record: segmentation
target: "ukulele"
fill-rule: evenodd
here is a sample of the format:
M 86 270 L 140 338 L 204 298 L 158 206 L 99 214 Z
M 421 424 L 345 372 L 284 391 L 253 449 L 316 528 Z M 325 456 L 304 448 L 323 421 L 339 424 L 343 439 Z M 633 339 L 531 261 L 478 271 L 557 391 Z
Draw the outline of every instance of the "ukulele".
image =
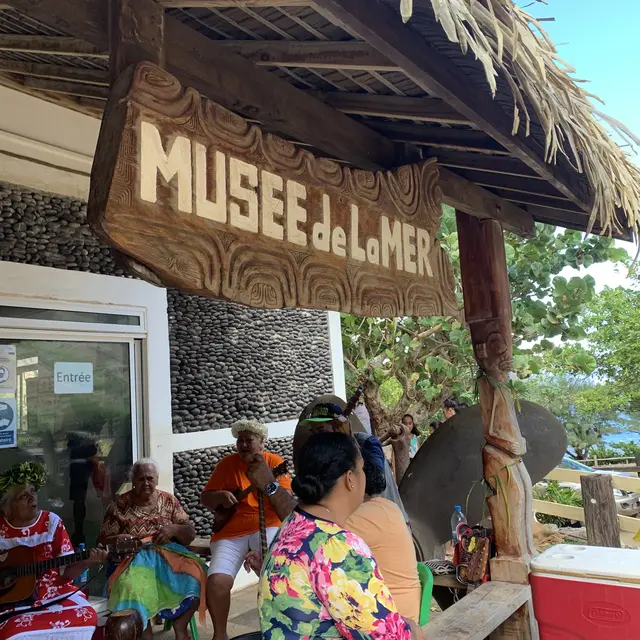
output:
M 31 599 L 35 590 L 38 577 L 49 570 L 66 566 L 88 559 L 90 554 L 90 550 L 83 550 L 59 557 L 41 561 L 36 561 L 33 549 L 23 546 L 16 546 L 0 556 L 0 612 L 13 607 L 17 604 Z M 126 557 L 134 554 L 142 545 L 137 539 L 119 541 L 114 545 L 107 545 L 110 560 L 119 561 Z
M 212 528 L 213 533 L 216 533 L 223 529 L 233 517 L 237 510 L 238 506 L 237 504 L 230 507 L 225 507 L 219 506 L 214 511 L 215 518 Z M 257 489 L 253 484 L 245 489 L 234 492 L 234 495 L 239 503 L 246 499 L 248 495 Z M 275 478 L 288 474 L 288 466 L 286 461 L 271 470 Z

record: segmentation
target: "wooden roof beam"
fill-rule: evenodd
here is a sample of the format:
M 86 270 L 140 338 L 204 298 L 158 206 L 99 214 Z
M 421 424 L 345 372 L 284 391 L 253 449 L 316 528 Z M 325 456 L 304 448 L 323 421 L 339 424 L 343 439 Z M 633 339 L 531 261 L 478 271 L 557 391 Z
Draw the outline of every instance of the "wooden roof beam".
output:
M 425 154 L 429 157 L 436 157 L 441 165 L 456 169 L 464 169 L 516 176 L 521 176 L 543 181 L 544 179 L 539 176 L 532 170 L 516 158 L 475 153 L 471 153 L 463 151 L 437 150 L 429 151 Z
M 19 91 L 62 107 L 71 109 L 92 117 L 101 118 L 104 107 L 104 101 L 91 98 L 72 96 L 67 94 L 55 93 L 51 93 L 44 91 L 25 85 L 23 79 L 15 76 L 8 76 L 0 73 L 0 85 Z
M 518 206 L 499 197 L 441 166 L 440 171 L 440 185 L 442 189 L 444 203 L 458 210 L 478 218 L 491 218 L 499 220 L 505 229 L 526 237 L 535 234 L 533 219 L 525 221 L 521 215 L 523 210 Z
M 457 112 L 465 116 L 479 128 L 491 136 L 514 156 L 522 161 L 585 211 L 590 209 L 589 198 L 580 175 L 569 168 L 563 170 L 545 162 L 543 148 L 532 139 L 512 135 L 512 120 L 492 98 L 489 89 L 478 89 L 455 63 L 408 25 L 403 24 L 399 10 L 378 0 L 312 0 L 313 8 L 333 23 L 346 30 L 355 37 L 369 43 L 398 66 L 419 86 L 431 95 L 441 98 Z
M 372 128 L 389 138 L 398 141 L 416 145 L 458 150 L 465 150 L 483 153 L 500 154 L 508 154 L 508 152 L 492 138 L 481 131 L 469 130 L 463 130 L 441 127 L 433 127 L 402 123 L 389 123 L 377 121 L 366 122 Z
M 104 87 L 98 87 L 82 83 L 66 82 L 41 78 L 36 78 L 26 77 L 23 82 L 24 86 L 41 91 L 64 94 L 67 95 L 102 100 L 106 101 L 108 97 L 108 88 Z
M 542 223 L 580 231 L 584 232 L 588 225 L 589 217 L 586 213 L 581 217 L 577 217 L 575 213 L 571 213 L 567 211 L 533 205 L 527 205 L 527 210 L 534 216 L 535 220 Z M 614 238 L 631 242 L 633 241 L 633 234 L 632 230 L 628 228 L 621 232 L 612 234 Z M 599 235 L 603 232 L 600 224 L 594 224 L 592 232 Z
M 25 76 L 90 84 L 107 87 L 109 84 L 109 76 L 108 71 L 104 70 L 71 67 L 59 65 L 49 64 L 34 63 L 2 59 L 0 59 L 0 73 L 16 73 Z
M 61 56 L 75 56 L 108 59 L 108 53 L 102 51 L 81 39 L 67 36 L 13 35 L 0 34 L 0 51 L 6 51 L 18 53 L 41 54 Z
M 472 170 L 456 169 L 456 173 L 480 186 L 487 187 L 492 189 L 499 188 L 503 190 L 529 194 L 551 198 L 567 202 L 567 198 L 559 192 L 545 181 L 526 177 L 514 176 L 503 174 Z
M 378 117 L 409 119 L 414 121 L 466 125 L 470 124 L 467 118 L 457 113 L 441 100 L 436 98 L 410 97 L 341 92 L 315 92 L 314 95 L 326 103 L 344 113 Z
M 299 67 L 321 69 L 338 69 L 392 71 L 399 71 L 398 66 L 387 59 L 368 44 L 356 41 L 333 42 L 329 41 L 243 41 L 221 40 L 220 44 L 226 48 L 247 58 L 257 65 L 264 66 Z
M 560 200 L 546 196 L 528 193 L 512 191 L 496 187 L 490 187 L 491 191 L 500 197 L 504 199 L 519 205 L 536 205 L 540 207 L 569 212 L 575 215 L 587 215 L 579 207 L 569 200 Z
M 276 6 L 285 7 L 293 6 L 302 7 L 310 5 L 310 0 L 159 0 L 159 4 L 167 8 L 236 8 L 244 6 L 247 7 L 272 7 Z
M 164 43 L 166 68 L 188 86 L 228 108 L 298 140 L 306 142 L 331 156 L 347 161 L 358 167 L 371 170 L 390 168 L 411 160 L 418 152 L 397 143 L 250 62 L 173 18 L 165 16 Z M 98 47 L 108 47 L 108 18 L 103 0 L 40 0 L 35 4 L 30 0 L 10 0 L 15 8 L 36 19 L 84 39 Z M 524 235 L 534 234 L 534 219 L 525 211 L 500 199 L 442 167 L 441 176 L 447 197 L 455 198 L 456 207 L 472 215 L 483 217 L 491 216 L 501 221 L 506 229 Z M 465 199 L 455 195 L 462 190 L 472 195 Z

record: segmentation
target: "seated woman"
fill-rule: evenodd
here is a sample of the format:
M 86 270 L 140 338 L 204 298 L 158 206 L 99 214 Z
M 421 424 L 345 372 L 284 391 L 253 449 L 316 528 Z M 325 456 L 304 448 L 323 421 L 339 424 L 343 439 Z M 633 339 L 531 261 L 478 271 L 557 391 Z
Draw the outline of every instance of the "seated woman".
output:
M 283 523 L 270 548 L 260 577 L 258 605 L 263 640 L 292 640 L 307 637 L 316 639 L 341 637 L 362 640 L 406 640 L 423 637 L 419 627 L 401 616 L 369 550 L 361 538 L 345 529 L 347 519 L 363 501 L 365 485 L 362 457 L 355 439 L 346 434 L 328 432 L 312 436 L 299 451 L 297 475 L 293 482 L 293 490 L 302 502 Z
M 35 462 L 25 462 L 0 475 L 0 556 L 3 560 L 1 566 L 12 566 L 45 561 L 72 554 L 73 550 L 68 534 L 60 517 L 53 513 L 37 509 L 37 491 L 45 484 L 46 474 L 42 466 Z M 97 622 L 97 614 L 84 596 L 73 584 L 72 580 L 81 575 L 89 566 L 106 562 L 106 552 L 101 550 L 91 550 L 89 560 L 68 565 L 64 567 L 38 571 L 32 602 L 10 605 L 3 611 L 14 615 L 0 623 L 0 640 L 39 637 L 50 639 L 63 637 L 67 640 L 89 640 L 93 635 Z
M 135 556 L 124 561 L 112 571 L 108 584 L 110 611 L 119 611 L 133 609 L 139 612 L 145 627 L 143 638 L 152 638 L 151 620 L 157 615 L 173 622 L 176 640 L 184 640 L 189 637 L 187 629 L 190 620 L 204 598 L 206 567 L 199 557 L 185 549 L 195 538 L 195 530 L 183 508 L 173 495 L 157 489 L 158 475 L 157 466 L 152 460 L 144 459 L 135 463 L 132 470 L 132 489 L 116 498 L 107 509 L 99 536 L 99 543 L 108 544 L 118 540 L 134 538 L 147 544 Z
M 375 438 L 357 434 L 363 459 L 366 482 L 364 501 L 348 519 L 346 523 L 346 528 L 362 537 L 370 549 L 376 561 L 401 615 L 414 620 L 419 620 L 421 596 L 422 591 L 417 569 L 417 560 L 412 538 L 401 511 L 394 503 L 380 496 L 384 491 L 386 483 L 383 467 L 384 455 L 379 441 Z

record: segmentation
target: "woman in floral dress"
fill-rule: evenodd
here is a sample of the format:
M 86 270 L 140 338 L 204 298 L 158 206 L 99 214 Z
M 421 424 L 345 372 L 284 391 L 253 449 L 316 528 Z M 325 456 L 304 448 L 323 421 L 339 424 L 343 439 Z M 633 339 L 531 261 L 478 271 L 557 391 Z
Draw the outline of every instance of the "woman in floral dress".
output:
M 0 640 L 27 638 L 35 640 L 56 640 L 63 637 L 67 640 L 90 640 L 97 624 L 97 614 L 82 593 L 71 582 L 93 564 L 100 564 L 106 561 L 106 551 L 92 550 L 87 561 L 72 564 L 60 569 L 51 569 L 38 576 L 32 603 L 16 605 L 11 611 L 11 617 L 0 616 Z M 10 563 L 10 553 L 17 547 L 27 547 L 31 549 L 36 563 L 73 553 L 73 548 L 61 518 L 52 512 L 38 510 L 36 490 L 44 484 L 45 474 L 41 466 L 36 463 L 24 463 L 0 476 L 0 505 L 2 513 L 0 517 L 0 561 Z
M 145 544 L 138 553 L 111 569 L 108 585 L 110 611 L 137 610 L 144 624 L 142 640 L 149 640 L 153 635 L 151 621 L 157 615 L 172 622 L 176 640 L 186 640 L 190 637 L 187 628 L 194 613 L 202 603 L 200 619 L 204 619 L 206 573 L 203 561 L 185 547 L 195 539 L 195 528 L 177 499 L 171 494 L 157 489 L 158 471 L 156 463 L 149 459 L 136 461 L 132 469 L 132 490 L 117 497 L 107 510 L 98 539 L 102 544 L 113 544 L 121 540 L 136 539 Z
M 293 482 L 294 491 L 301 501 L 299 506 L 283 523 L 270 548 L 260 577 L 259 594 L 259 614 L 263 640 L 286 640 L 338 638 L 353 640 L 418 640 L 424 637 L 418 625 L 400 615 L 371 553 L 361 538 L 345 529 L 343 525 L 349 516 L 362 503 L 366 481 L 358 445 L 352 437 L 341 433 L 321 433 L 310 438 L 299 452 L 298 473 Z

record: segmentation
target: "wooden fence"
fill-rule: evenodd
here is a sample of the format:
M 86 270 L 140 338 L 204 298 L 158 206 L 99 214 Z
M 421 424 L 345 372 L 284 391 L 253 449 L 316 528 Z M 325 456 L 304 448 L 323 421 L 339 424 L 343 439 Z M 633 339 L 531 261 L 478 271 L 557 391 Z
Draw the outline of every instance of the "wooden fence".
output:
M 576 521 L 585 522 L 584 508 L 572 506 L 541 500 L 534 499 L 533 503 L 534 511 L 540 513 L 564 518 Z M 624 546 L 640 548 L 640 543 L 633 540 L 634 536 L 640 531 L 640 519 L 618 515 L 621 541 Z M 613 475 L 611 476 L 613 487 L 624 491 L 640 493 L 640 478 Z M 546 476 L 546 480 L 555 480 L 559 482 L 570 482 L 580 484 L 580 476 L 585 474 L 575 470 L 562 469 L 556 468 Z
M 581 463 L 591 467 L 607 465 L 628 464 L 634 463 L 637 457 L 633 456 L 623 456 L 604 458 L 594 457 L 592 458 L 578 461 Z
M 632 472 L 638 474 L 640 477 L 640 454 L 633 456 L 623 456 L 607 458 L 594 458 L 581 461 L 585 465 L 589 466 L 595 470 L 613 470 L 623 472 Z

